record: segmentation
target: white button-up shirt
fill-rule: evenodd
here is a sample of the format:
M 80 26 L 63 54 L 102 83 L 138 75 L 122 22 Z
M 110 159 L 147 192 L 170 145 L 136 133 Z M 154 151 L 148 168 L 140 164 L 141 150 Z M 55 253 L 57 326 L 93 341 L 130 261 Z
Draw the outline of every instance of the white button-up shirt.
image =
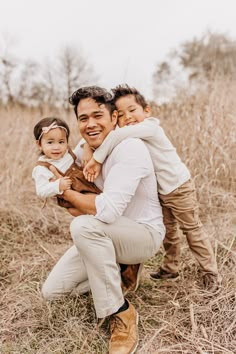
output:
M 162 211 L 158 197 L 156 180 L 152 162 L 148 150 L 143 142 L 139 139 L 130 138 L 124 140 L 114 148 L 110 155 L 106 159 L 102 167 L 102 172 L 95 182 L 104 192 L 97 196 L 95 201 L 97 213 L 95 217 L 106 223 L 111 223 L 121 216 L 125 216 L 137 222 L 151 226 L 161 232 L 164 238 L 165 229 L 163 223 Z M 79 145 L 75 150 L 77 157 L 79 154 Z

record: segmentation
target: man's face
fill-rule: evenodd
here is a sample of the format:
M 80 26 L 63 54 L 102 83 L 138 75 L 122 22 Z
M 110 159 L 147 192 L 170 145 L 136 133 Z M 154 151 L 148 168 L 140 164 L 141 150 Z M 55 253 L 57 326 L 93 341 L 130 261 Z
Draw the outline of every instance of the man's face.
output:
M 134 95 L 130 94 L 125 96 L 124 96 L 117 99 L 115 103 L 116 108 L 118 112 L 118 123 L 119 127 L 123 127 L 126 125 L 133 125 L 137 124 L 141 122 L 146 118 L 150 116 L 150 109 L 148 105 L 145 109 L 140 104 L 136 102 L 135 97 Z
M 98 104 L 94 99 L 90 98 L 83 98 L 79 103 L 77 109 L 78 123 L 80 132 L 82 136 L 86 141 L 89 145 L 91 147 L 95 149 L 101 145 L 105 138 L 111 130 L 113 130 L 116 124 L 117 120 L 117 114 L 116 110 L 112 115 L 110 113 L 104 104 Z

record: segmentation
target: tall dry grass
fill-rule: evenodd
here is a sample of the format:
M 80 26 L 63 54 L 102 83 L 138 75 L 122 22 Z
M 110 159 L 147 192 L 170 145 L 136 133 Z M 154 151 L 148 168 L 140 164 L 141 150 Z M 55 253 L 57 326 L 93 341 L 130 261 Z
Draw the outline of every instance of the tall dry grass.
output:
M 202 218 L 211 239 L 223 281 L 222 291 L 214 297 L 205 297 L 198 268 L 183 239 L 181 276 L 179 281 L 174 283 L 162 282 L 152 282 L 149 278 L 149 271 L 161 264 L 162 252 L 146 263 L 140 287 L 136 293 L 127 295 L 140 313 L 139 331 L 140 335 L 139 353 L 232 354 L 236 352 L 236 243 L 235 239 L 236 227 L 235 201 L 236 187 L 236 133 L 235 128 L 236 118 L 235 83 L 218 82 L 207 92 L 198 94 L 190 99 L 183 95 L 170 104 L 160 107 L 159 114 L 164 129 L 175 145 L 179 153 L 190 169 L 197 185 Z M 41 202 L 35 195 L 34 187 L 31 177 L 31 172 L 37 158 L 37 153 L 32 134 L 32 129 L 37 120 L 43 116 L 56 114 L 67 119 L 73 131 L 71 145 L 75 145 L 77 138 L 77 127 L 73 113 L 67 115 L 63 112 L 50 112 L 49 109 L 42 114 L 36 110 L 14 108 L 2 109 L 0 113 L 1 126 L 0 135 L 1 158 L 0 163 L 1 172 L 0 225 L 0 352 L 5 354 L 90 353 L 107 353 L 107 345 L 109 334 L 106 325 L 98 332 L 95 327 L 96 319 L 90 294 L 75 298 L 68 296 L 58 302 L 46 303 L 41 297 L 40 288 L 48 273 L 56 261 L 71 244 L 69 230 L 70 216 L 53 201 L 48 201 L 44 209 Z

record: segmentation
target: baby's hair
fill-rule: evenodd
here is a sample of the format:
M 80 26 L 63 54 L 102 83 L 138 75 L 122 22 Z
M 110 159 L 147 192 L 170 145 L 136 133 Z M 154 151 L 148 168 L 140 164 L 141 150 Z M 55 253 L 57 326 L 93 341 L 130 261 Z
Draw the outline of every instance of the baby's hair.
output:
M 34 129 L 34 136 L 37 141 L 39 140 L 40 141 L 42 137 L 43 133 L 43 129 L 41 128 L 48 127 L 54 123 L 59 127 L 62 127 L 66 132 L 67 142 L 70 134 L 70 130 L 69 127 L 65 121 L 59 118 L 51 117 L 41 119 L 35 126 Z
M 144 110 L 148 105 L 148 104 L 145 98 L 144 97 L 136 88 L 128 86 L 127 84 L 122 84 L 117 86 L 111 90 L 115 96 L 113 98 L 115 103 L 119 98 L 124 97 L 128 95 L 133 95 L 135 98 L 136 102 L 142 106 Z

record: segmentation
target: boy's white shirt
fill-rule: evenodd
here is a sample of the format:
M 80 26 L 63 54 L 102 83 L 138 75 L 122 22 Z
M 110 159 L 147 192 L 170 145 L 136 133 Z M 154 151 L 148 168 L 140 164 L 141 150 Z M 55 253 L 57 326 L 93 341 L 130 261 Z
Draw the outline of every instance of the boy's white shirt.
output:
M 157 118 L 149 117 L 144 120 L 144 121 L 132 126 L 126 126 L 122 128 L 117 127 L 115 130 L 111 131 L 105 139 L 100 147 L 96 149 L 93 155 L 94 159 L 99 163 L 103 163 L 107 157 L 116 146 L 118 144 L 123 140 L 130 137 L 137 138 L 141 138 L 145 143 L 149 151 L 154 167 L 159 193 L 164 195 L 168 194 L 190 179 L 191 175 L 186 165 L 182 162 L 170 140 L 168 139 Z
M 60 180 L 59 179 L 50 182 L 50 178 L 54 177 L 54 174 L 46 167 L 38 165 L 39 166 L 35 166 L 32 172 L 32 178 L 34 179 L 36 188 L 36 194 L 41 198 L 46 198 L 56 196 L 57 194 L 61 194 L 64 192 L 59 190 L 59 184 Z M 67 151 L 61 159 L 57 160 L 49 159 L 42 155 L 39 157 L 38 161 L 47 162 L 53 165 L 57 168 L 62 172 L 65 173 L 68 168 L 70 167 L 73 162 L 72 156 Z

